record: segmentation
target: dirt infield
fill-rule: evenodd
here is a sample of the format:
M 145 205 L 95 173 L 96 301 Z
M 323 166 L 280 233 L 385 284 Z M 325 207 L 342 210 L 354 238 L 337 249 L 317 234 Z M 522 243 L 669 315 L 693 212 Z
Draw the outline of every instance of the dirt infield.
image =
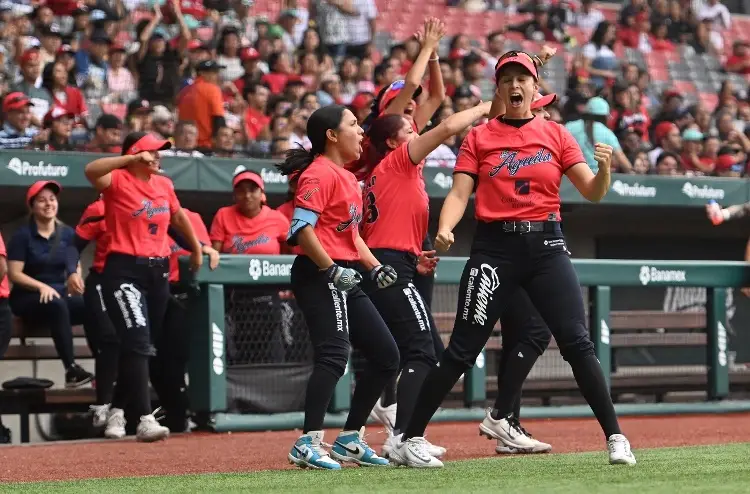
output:
M 56 480 L 154 475 L 171 475 L 191 473 L 234 472 L 291 468 L 286 459 L 287 453 L 299 431 L 279 432 L 219 434 L 201 433 L 175 436 L 164 442 L 142 445 L 132 440 L 69 442 L 0 447 L 0 482 Z M 634 449 L 645 448 L 738 442 L 750 442 L 750 414 L 622 418 L 621 424 Z M 553 444 L 553 452 L 562 453 L 600 450 L 604 454 L 605 446 L 598 424 L 592 419 L 557 419 L 553 420 L 528 420 L 523 423 L 536 437 Z M 448 460 L 494 456 L 494 442 L 478 436 L 477 423 L 443 423 L 431 425 L 427 431 L 430 441 L 448 448 Z M 374 426 L 367 429 L 367 440 L 379 450 L 385 436 L 380 428 Z M 328 431 L 327 439 L 332 442 L 337 431 Z

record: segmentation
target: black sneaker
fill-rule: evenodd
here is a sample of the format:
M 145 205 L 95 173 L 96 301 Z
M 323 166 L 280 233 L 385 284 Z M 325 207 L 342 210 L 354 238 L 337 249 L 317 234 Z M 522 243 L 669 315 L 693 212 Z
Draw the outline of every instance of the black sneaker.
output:
M 86 371 L 75 363 L 66 371 L 66 381 L 65 388 L 72 388 L 79 387 L 93 381 L 94 375 Z
M 1 425 L 0 426 L 0 444 L 11 444 L 12 441 L 10 429 L 7 428 Z

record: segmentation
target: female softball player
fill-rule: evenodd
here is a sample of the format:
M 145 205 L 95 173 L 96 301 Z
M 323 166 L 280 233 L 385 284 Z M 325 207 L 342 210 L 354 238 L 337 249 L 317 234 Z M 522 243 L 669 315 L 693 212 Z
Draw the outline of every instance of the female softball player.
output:
M 315 111 L 308 120 L 307 133 L 312 145 L 311 150 L 298 149 L 290 150 L 285 161 L 277 167 L 286 176 L 299 173 L 294 212 L 287 242 L 301 247 L 304 254 L 296 257 L 291 272 L 291 288 L 306 321 L 314 349 L 314 368 L 307 387 L 303 434 L 296 442 L 288 455 L 289 461 L 297 466 L 338 470 L 341 466 L 333 459 L 368 466 L 388 466 L 388 460 L 377 456 L 362 438 L 360 431 L 385 385 L 398 372 L 399 352 L 390 332 L 370 300 L 357 285 L 361 281 L 360 266 L 364 267 L 365 275 L 382 287 L 390 286 L 398 278 L 394 269 L 378 261 L 359 236 L 359 224 L 362 218 L 362 192 L 354 175 L 344 169 L 344 164 L 359 158 L 363 133 L 353 113 L 341 105 L 331 105 Z M 338 436 L 331 450 L 332 459 L 322 447 L 324 416 L 336 384 L 345 371 L 352 341 L 368 360 L 367 370 L 357 383 L 344 429 Z
M 365 213 L 361 229 L 362 237 L 375 256 L 395 268 L 398 274 L 397 282 L 381 289 L 375 282 L 365 280 L 362 286 L 385 321 L 399 347 L 401 376 L 398 381 L 395 435 L 406 425 L 416 404 L 417 395 L 424 379 L 437 362 L 432 337 L 431 311 L 413 284 L 424 238 L 427 234 L 429 215 L 429 202 L 422 173 L 426 156 L 441 144 L 446 138 L 459 132 L 487 114 L 491 106 L 489 102 L 466 111 L 455 114 L 430 131 L 420 136 L 414 130 L 411 123 L 402 115 L 386 115 L 374 121 L 368 132 L 370 143 L 366 160 L 371 164 L 371 171 L 366 179 L 363 193 Z M 445 453 L 445 448 L 429 445 L 431 455 L 438 457 Z M 395 436 L 390 436 L 383 447 L 385 454 L 390 450 Z
M 169 142 L 147 133 L 133 132 L 126 137 L 122 147 L 122 156 L 101 158 L 86 165 L 85 172 L 88 179 L 103 195 L 107 233 L 109 242 L 103 273 L 102 296 L 119 341 L 117 380 L 107 422 L 110 437 L 125 436 L 124 407 L 129 406 L 141 417 L 136 432 L 137 440 L 154 441 L 168 437 L 169 429 L 158 424 L 152 413 L 149 389 L 149 358 L 155 354 L 152 341 L 157 340 L 163 323 L 169 297 L 169 245 L 167 239 L 168 225 L 173 224 L 191 245 L 191 267 L 198 270 L 202 264 L 201 246 L 186 215 L 181 209 L 170 180 L 160 175 L 158 151 L 172 147 Z
M 571 366 L 578 385 L 602 427 L 607 440 L 610 464 L 635 464 L 628 440 L 621 433 L 612 401 L 585 324 L 584 308 L 579 284 L 560 229 L 560 182 L 564 173 L 585 198 L 593 202 L 600 201 L 609 188 L 612 148 L 597 144 L 596 156 L 601 165 L 596 177 L 586 164 L 579 147 L 563 127 L 532 114 L 530 105 L 537 90 L 538 71 L 530 55 L 520 52 L 507 52 L 496 66 L 496 83 L 506 108 L 505 115 L 471 131 L 464 141 L 455 169 L 453 186 L 441 210 L 436 246 L 445 251 L 453 242 L 453 229 L 463 216 L 470 196 L 476 184 L 476 215 L 478 223 L 470 257 L 462 275 L 454 330 L 439 367 L 434 368 L 425 381 L 416 408 L 399 444 L 391 451 L 390 458 L 396 463 L 417 467 L 439 467 L 443 464 L 427 452 L 423 435 L 430 418 L 460 376 L 473 365 L 513 292 L 520 287 L 524 289 L 555 337 L 562 355 Z M 518 434 L 505 416 L 488 414 L 479 428 L 493 437 L 506 439 L 511 445 Z M 499 391 L 509 404 L 520 391 L 524 376 L 507 373 Z

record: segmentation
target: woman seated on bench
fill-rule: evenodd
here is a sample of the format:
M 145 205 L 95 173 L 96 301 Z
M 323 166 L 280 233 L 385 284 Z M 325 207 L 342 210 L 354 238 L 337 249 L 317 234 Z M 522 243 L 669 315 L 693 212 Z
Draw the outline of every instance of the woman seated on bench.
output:
M 30 211 L 29 221 L 16 230 L 7 247 L 8 276 L 13 285 L 10 295 L 10 305 L 12 312 L 27 324 L 49 327 L 57 351 L 66 369 L 66 387 L 78 387 L 91 381 L 94 376 L 76 364 L 74 359 L 72 325 L 83 324 L 85 309 L 83 300 L 80 295 L 83 291 L 83 283 L 78 270 L 78 259 L 68 259 L 67 247 L 73 241 L 74 230 L 57 220 L 58 206 L 57 196 L 61 190 L 60 184 L 54 181 L 37 181 L 28 189 L 26 198 Z

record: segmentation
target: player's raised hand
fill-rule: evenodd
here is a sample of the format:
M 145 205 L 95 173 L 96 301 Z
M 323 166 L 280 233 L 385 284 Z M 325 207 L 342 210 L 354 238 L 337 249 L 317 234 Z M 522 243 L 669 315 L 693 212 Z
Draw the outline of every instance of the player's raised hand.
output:
M 438 47 L 440 41 L 445 33 L 445 26 L 438 18 L 430 17 L 425 21 L 424 32 L 423 47 L 434 49 Z
M 610 169 L 611 162 L 612 158 L 613 148 L 606 144 L 600 143 L 596 143 L 594 147 L 594 157 L 598 164 L 600 169 L 603 168 Z
M 537 55 L 545 65 L 556 53 L 557 49 L 546 44 L 542 46 L 542 47 L 538 55 Z

